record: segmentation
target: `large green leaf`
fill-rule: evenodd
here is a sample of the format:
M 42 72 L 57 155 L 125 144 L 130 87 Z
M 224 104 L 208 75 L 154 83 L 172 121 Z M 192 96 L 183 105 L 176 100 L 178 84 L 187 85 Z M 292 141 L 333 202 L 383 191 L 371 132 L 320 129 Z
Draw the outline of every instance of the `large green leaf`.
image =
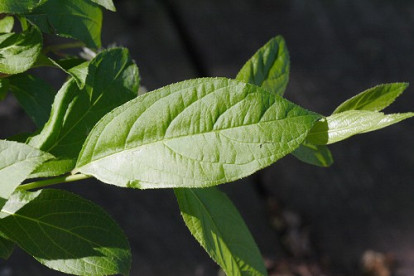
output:
M 107 115 L 94 127 L 84 145 L 78 160 L 76 172 L 92 175 L 107 183 L 138 188 L 197 187 L 211 186 L 239 179 L 271 164 L 292 151 L 302 143 L 311 127 L 320 116 L 310 112 L 282 98 L 256 86 L 223 78 L 207 78 L 186 81 L 170 85 L 143 95 L 123 105 Z
M 112 0 L 91 0 L 91 1 L 100 5 L 104 7 L 109 10 L 114 11 L 116 11 L 116 9 L 114 5 Z
M 63 272 L 78 275 L 99 275 L 128 274 L 131 260 L 130 249 L 127 240 L 118 225 L 98 206 L 71 193 L 60 190 L 40 190 L 36 192 L 17 191 L 0 211 L 0 232 L 12 240 L 20 247 L 34 257 L 40 262 L 50 268 Z
M 2 207 L 6 201 L 20 183 L 27 178 L 28 175 L 38 166 L 49 159 L 54 158 L 51 155 L 29 146 L 25 144 L 11 141 L 0 140 L 0 207 Z
M 345 139 L 357 134 L 365 133 L 383 128 L 399 122 L 406 119 L 414 116 L 414 113 L 391 114 L 387 115 L 380 112 L 361 110 L 351 110 L 331 115 L 322 120 L 317 122 L 309 133 L 307 139 L 308 142 L 319 145 L 331 144 Z
M 408 87 L 408 83 L 393 83 L 389 84 L 382 84 L 366 90 L 355 96 L 349 99 L 337 107 L 333 113 L 334 114 L 343 112 L 349 110 L 361 110 L 376 111 L 380 111 L 388 106 Z
M 272 92 L 281 96 L 284 94 L 288 82 L 289 76 L 290 64 L 288 51 L 284 40 L 281 36 L 277 36 L 268 42 L 253 55 L 241 69 L 236 78 L 238 80 L 253 84 L 262 87 L 270 92 Z
M 50 114 L 51 108 L 56 92 L 48 83 L 41 79 L 32 75 L 24 74 L 19 74 L 10 78 L 10 86 L 11 90 L 23 108 L 26 112 L 32 119 L 36 125 L 40 128 L 44 126 L 48 119 Z
M 309 143 L 305 141 L 302 145 L 301 145 L 291 154 L 301 161 L 307 163 L 311 165 L 322 167 L 330 167 L 333 163 L 333 158 L 331 153 L 327 146 L 323 145 L 316 145 Z
M 14 17 L 10 16 L 5 16 L 4 18 L 0 19 L 0 33 L 10 33 L 12 31 L 14 24 Z
M 12 33 L 0 34 L 0 72 L 7 74 L 15 74 L 23 72 L 29 69 L 36 61 L 40 53 L 42 46 L 42 36 L 38 28 L 33 26 L 21 33 Z
M 214 261 L 216 261 L 227 275 L 235 276 L 240 275 L 267 275 L 261 254 L 253 238 L 238 211 L 227 196 L 214 187 L 202 189 L 175 189 L 175 194 L 179 204 L 182 216 L 188 228 L 197 241 L 199 242 Z
M 83 0 L 50 0 L 37 7 L 31 12 L 25 15 L 29 20 L 40 28 L 43 32 L 78 39 L 84 42 L 88 47 L 95 48 L 99 48 L 101 44 L 102 10 L 96 4 Z
M 52 153 L 57 157 L 67 159 L 76 159 L 84 141 L 92 128 L 101 117 L 116 107 L 135 97 L 136 97 L 139 83 L 138 70 L 136 66 L 132 61 L 127 50 L 119 48 L 116 48 L 99 53 L 96 58 L 91 61 L 88 70 L 85 88 L 81 91 L 73 78 L 64 84 L 56 96 L 53 104 L 50 118 L 40 133 L 36 136 L 30 139 L 29 144 L 33 146 Z
M 32 9 L 46 0 L 1 0 L 0 3 L 0 13 L 9 13 L 16 14 L 28 12 L 32 10 Z
M 8 259 L 13 251 L 14 247 L 14 243 L 11 241 L 5 238 L 0 236 L 0 258 L 4 259 Z

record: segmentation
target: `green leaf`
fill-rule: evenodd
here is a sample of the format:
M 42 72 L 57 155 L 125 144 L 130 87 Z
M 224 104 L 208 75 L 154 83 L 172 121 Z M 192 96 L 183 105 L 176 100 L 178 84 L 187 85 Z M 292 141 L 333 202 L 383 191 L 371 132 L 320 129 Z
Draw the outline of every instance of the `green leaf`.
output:
M 100 5 L 111 11 L 116 11 L 116 9 L 114 5 L 112 0 L 91 0 L 91 1 Z
M 64 159 L 76 159 L 84 141 L 92 128 L 101 117 L 116 107 L 135 97 L 136 97 L 139 83 L 138 69 L 131 59 L 127 50 L 119 48 L 115 48 L 100 53 L 96 58 L 91 61 L 88 68 L 88 73 L 84 89 L 80 90 L 73 78 L 66 82 L 57 94 L 53 104 L 50 118 L 40 133 L 30 139 L 29 144 L 37 148 L 53 153 L 56 157 Z
M 10 33 L 12 31 L 14 24 L 14 17 L 12 16 L 5 16 L 4 18 L 0 19 L 0 33 Z
M 51 155 L 29 146 L 25 144 L 11 141 L 0 140 L 0 207 L 2 207 L 6 201 L 21 182 L 25 180 L 30 173 L 37 167 L 44 162 L 54 157 Z
M 4 100 L 6 97 L 8 93 L 9 89 L 9 79 L 4 79 L 0 78 L 0 101 Z
M 0 212 L 0 231 L 28 253 L 34 257 L 41 263 L 50 268 L 66 273 L 78 275 L 111 275 L 120 273 L 126 275 L 130 269 L 131 256 L 128 242 L 119 226 L 99 206 L 68 192 L 60 190 L 51 190 L 47 189 L 34 192 L 18 191 L 13 195 Z
M 14 243 L 9 240 L 5 238 L 0 236 L 0 258 L 1 258 L 5 260 L 9 258 L 13 251 L 14 247 Z
M 277 36 L 268 42 L 253 55 L 241 69 L 236 78 L 238 80 L 257 85 L 271 92 L 282 96 L 284 93 L 288 83 L 290 66 L 289 56 L 287 48 L 283 37 Z
M 28 177 L 29 178 L 50 177 L 52 177 L 62 175 L 68 172 L 73 169 L 76 163 L 76 159 L 62 158 L 55 158 L 45 162 L 35 169 Z
M 0 72 L 7 74 L 15 74 L 23 72 L 31 68 L 36 61 L 40 53 L 42 46 L 42 36 L 38 28 L 33 26 L 21 33 L 14 33 L 0 34 Z
M 408 87 L 409 83 L 393 83 L 389 84 L 382 84 L 366 90 L 355 96 L 349 99 L 337 107 L 333 113 L 334 114 L 340 113 L 349 110 L 359 110 L 378 111 L 382 110 L 388 106 L 393 103 L 396 98 L 401 95 L 404 90 Z
M 331 153 L 327 146 L 323 145 L 316 145 L 309 143 L 305 142 L 301 145 L 291 154 L 301 161 L 308 164 L 321 167 L 330 167 L 333 163 L 333 158 Z
M 253 238 L 238 211 L 227 196 L 215 187 L 203 189 L 175 189 L 175 194 L 179 204 L 182 216 L 187 226 L 191 233 L 202 246 L 214 261 L 217 262 L 226 274 L 234 276 L 239 275 L 267 275 L 261 254 Z
M 186 81 L 170 85 L 138 97 L 109 113 L 94 127 L 84 145 L 79 157 L 76 170 L 88 175 L 92 175 L 104 182 L 124 187 L 147 188 L 188 187 L 201 187 L 217 185 L 244 177 L 271 164 L 292 151 L 302 143 L 311 127 L 320 116 L 305 110 L 294 104 L 257 86 L 222 78 L 207 78 Z
M 27 12 L 32 10 L 32 9 L 46 0 L 1 0 L 0 3 L 0 13 L 8 13 L 17 14 Z
M 34 9 L 33 11 L 25 15 L 29 20 L 40 28 L 43 32 L 81 40 L 89 47 L 93 48 L 97 48 L 101 47 L 102 10 L 93 3 L 83 0 L 54 0 L 52 1 L 48 1 Z
M 348 138 L 354 135 L 368 132 L 380 129 L 414 116 L 414 113 L 391 114 L 387 115 L 380 112 L 361 110 L 351 110 L 349 111 L 345 111 L 341 113 L 334 114 L 322 120 L 317 122 L 309 133 L 307 139 L 308 142 L 319 145 L 331 144 Z
M 37 127 L 42 128 L 47 121 L 49 117 L 53 101 L 56 94 L 55 90 L 45 81 L 37 77 L 27 74 L 21 74 L 10 77 L 10 86 L 11 90 L 19 102 L 22 107 L 35 123 Z

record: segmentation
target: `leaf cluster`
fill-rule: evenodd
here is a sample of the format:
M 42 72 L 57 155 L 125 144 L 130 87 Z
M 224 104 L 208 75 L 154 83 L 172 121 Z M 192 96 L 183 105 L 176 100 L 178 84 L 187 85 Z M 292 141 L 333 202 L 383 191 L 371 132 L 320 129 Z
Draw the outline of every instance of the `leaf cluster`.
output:
M 98 205 L 63 190 L 41 189 L 49 185 L 94 177 L 107 184 L 138 189 L 173 188 L 183 219 L 193 236 L 227 275 L 267 275 L 260 252 L 241 216 L 227 196 L 215 187 L 247 176 L 274 163 L 289 154 L 311 165 L 326 167 L 333 163 L 333 157 L 327 146 L 358 134 L 376 130 L 412 117 L 414 113 L 386 114 L 380 112 L 393 102 L 407 87 L 406 83 L 383 84 L 367 90 L 340 104 L 329 117 L 305 109 L 284 98 L 289 78 L 290 62 L 285 40 L 280 36 L 271 39 L 248 60 L 234 79 L 222 78 L 200 78 L 172 84 L 138 96 L 140 81 L 138 68 L 125 48 L 101 49 L 102 8 L 116 11 L 111 0 L 2 0 L 0 6 L 0 67 L 0 100 L 11 93 L 39 129 L 33 133 L 21 134 L 0 141 L 0 258 L 8 259 L 14 246 L 19 246 L 45 266 L 66 273 L 78 275 L 96 275 L 129 274 L 131 255 L 127 239 L 117 224 Z M 58 68 L 67 74 L 67 79 L 58 91 L 31 71 L 45 66 Z M 93 54 L 91 59 L 67 55 L 60 57 L 62 50 L 73 47 L 89 47 Z M 73 43 L 58 45 L 44 45 L 43 38 L 46 33 L 79 40 Z

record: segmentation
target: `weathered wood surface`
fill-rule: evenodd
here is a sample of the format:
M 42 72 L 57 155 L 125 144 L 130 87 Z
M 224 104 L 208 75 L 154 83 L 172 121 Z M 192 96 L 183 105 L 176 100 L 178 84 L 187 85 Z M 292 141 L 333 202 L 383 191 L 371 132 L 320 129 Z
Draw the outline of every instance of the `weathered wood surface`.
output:
M 173 82 L 201 75 L 234 77 L 241 66 L 259 46 L 278 33 L 285 36 L 290 52 L 292 65 L 291 79 L 286 96 L 305 107 L 328 115 L 339 103 L 358 92 L 378 83 L 398 81 L 414 82 L 414 3 L 409 1 L 368 1 L 242 0 L 168 1 L 164 0 L 118 1 L 118 13 L 106 14 L 104 28 L 104 44 L 115 43 L 128 47 L 140 68 L 143 84 L 151 89 Z M 374 134 L 365 134 L 331 147 L 335 158 L 335 164 L 329 169 L 313 168 L 288 157 L 267 169 L 262 173 L 267 190 L 284 209 L 301 217 L 307 226 L 296 229 L 301 234 L 309 233 L 310 251 L 303 250 L 296 253 L 298 260 L 309 257 L 317 263 L 326 264 L 331 275 L 356 275 L 361 272 L 360 263 L 363 254 L 367 249 L 392 254 L 397 261 L 395 275 L 411 275 L 414 270 L 414 145 L 411 137 L 414 133 L 414 121 L 410 120 Z M 122 226 L 130 240 L 133 253 L 132 275 L 216 275 L 217 268 L 192 238 L 181 220 L 172 191 L 133 191 L 111 187 L 91 181 L 64 186 L 104 206 Z M 253 177 L 224 187 L 240 208 L 266 258 L 287 257 L 277 239 L 281 236 L 267 224 L 268 211 L 254 188 Z M 1 138 L 21 130 L 30 130 L 34 127 L 10 98 L 0 104 L 0 123 L 7 128 L 0 129 Z M 16 251 L 8 263 L 0 262 L 0 275 L 60 275 L 43 268 L 20 251 Z M 413 111 L 414 91 L 411 87 L 388 111 Z M 172 3 L 173 13 L 185 27 L 183 34 L 167 6 Z M 190 41 L 183 41 L 183 35 L 187 35 Z M 188 46 L 194 47 L 189 55 Z

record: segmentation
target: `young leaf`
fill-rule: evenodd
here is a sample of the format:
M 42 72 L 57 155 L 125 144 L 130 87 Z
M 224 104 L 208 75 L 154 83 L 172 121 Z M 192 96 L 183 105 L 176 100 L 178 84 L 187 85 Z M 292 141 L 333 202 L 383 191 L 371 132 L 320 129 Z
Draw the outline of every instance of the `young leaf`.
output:
M 48 1 L 32 10 L 32 12 L 25 14 L 26 18 L 39 27 L 43 32 L 81 40 L 89 47 L 94 48 L 99 48 L 101 44 L 102 10 L 93 3 L 83 0 L 63 0 L 55 1 Z
M 393 83 L 389 84 L 382 84 L 366 90 L 355 96 L 349 99 L 337 107 L 333 113 L 334 114 L 340 113 L 349 110 L 360 110 L 377 111 L 381 111 L 392 103 L 393 103 L 396 98 L 401 95 L 404 90 L 408 87 L 408 83 Z
M 203 189 L 175 189 L 175 194 L 179 204 L 182 216 L 187 226 L 191 233 L 202 246 L 214 261 L 218 263 L 223 270 L 228 275 L 267 275 L 261 254 L 253 238 L 238 211 L 226 195 L 214 187 Z
M 284 94 L 288 82 L 289 76 L 290 64 L 288 51 L 284 40 L 281 36 L 277 36 L 269 41 L 252 56 L 242 68 L 235 79 L 244 82 L 254 84 L 263 88 L 270 92 L 277 94 L 281 96 Z
M 24 13 L 32 10 L 32 9 L 46 0 L 1 0 L 0 3 L 0 13 L 8 13 L 15 14 Z
M 0 236 L 0 258 L 4 259 L 4 260 L 8 259 L 13 251 L 14 247 L 14 243 L 9 240 L 5 238 Z
M 331 153 L 327 146 L 323 145 L 314 145 L 305 141 L 305 142 L 296 149 L 292 154 L 294 156 L 301 161 L 307 163 L 311 165 L 322 167 L 330 167 L 333 163 L 333 158 Z
M 349 111 L 345 111 L 341 113 L 334 114 L 322 120 L 317 122 L 309 133 L 307 139 L 308 142 L 319 145 L 331 144 L 345 139 L 357 134 L 365 133 L 383 128 L 399 122 L 406 119 L 414 116 L 414 113 L 391 114 L 387 115 L 380 112 L 361 110 L 351 110 Z
M 257 86 L 222 78 L 207 78 L 186 81 L 170 85 L 143 95 L 123 105 L 107 115 L 94 127 L 85 143 L 78 159 L 76 172 L 92 175 L 104 182 L 124 187 L 147 188 L 186 187 L 203 187 L 221 184 L 244 177 L 275 162 L 292 151 L 302 143 L 311 127 L 320 116 L 307 111 L 292 103 Z
M 47 267 L 66 273 L 78 275 L 99 275 L 128 274 L 131 260 L 130 249 L 127 240 L 119 226 L 98 206 L 73 194 L 60 190 L 51 190 L 47 189 L 35 192 L 17 191 L 12 196 L 0 212 L 0 232 L 12 240 L 20 247 Z
M 0 34 L 0 72 L 7 74 L 15 74 L 23 72 L 31 68 L 36 61 L 40 53 L 42 46 L 42 36 L 38 28 L 33 26 L 21 33 L 14 33 Z
M 44 162 L 54 157 L 51 155 L 29 146 L 25 144 L 11 141 L 0 140 L 0 207 L 2 207 L 9 197 L 21 182 L 26 179 L 29 174 L 37 167 Z
M 64 84 L 56 96 L 52 108 L 50 119 L 39 134 L 30 139 L 29 144 L 33 146 L 52 153 L 58 158 L 69 159 L 76 159 L 84 141 L 92 128 L 101 117 L 116 107 L 135 97 L 136 97 L 139 83 L 138 73 L 138 69 L 131 59 L 127 50 L 119 48 L 115 48 L 100 53 L 89 64 L 85 88 L 80 90 L 73 78 Z
M 4 18 L 0 19 L 0 33 L 10 33 L 12 31 L 14 24 L 14 17 L 12 16 L 5 16 Z
M 9 79 L 4 79 L 0 78 L 0 101 L 4 100 L 6 97 L 8 93 L 9 89 Z
M 37 77 L 27 74 L 21 74 L 10 77 L 10 86 L 11 90 L 22 107 L 35 123 L 37 127 L 42 128 L 47 121 L 49 117 L 52 103 L 56 93 L 54 89 L 47 83 L 43 80 Z
M 116 11 L 116 9 L 114 5 L 112 0 L 91 0 L 91 1 L 100 5 L 111 11 Z

